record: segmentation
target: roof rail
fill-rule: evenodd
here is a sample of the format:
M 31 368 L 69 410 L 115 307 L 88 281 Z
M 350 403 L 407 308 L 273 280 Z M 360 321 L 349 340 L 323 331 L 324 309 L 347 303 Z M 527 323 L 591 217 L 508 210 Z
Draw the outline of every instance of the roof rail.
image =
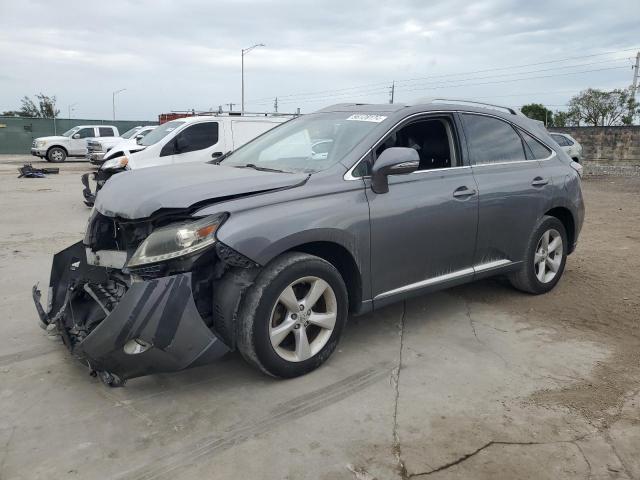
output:
M 420 99 L 417 103 L 443 103 L 452 104 L 467 105 L 474 106 L 474 105 L 491 108 L 497 110 L 506 112 L 515 115 L 523 116 L 523 114 L 517 109 L 510 107 L 478 101 L 462 99 L 433 98 L 432 98 L 426 99 Z
M 189 110 L 185 111 L 177 111 L 173 110 L 169 113 L 190 116 L 227 116 L 260 117 L 292 117 L 299 116 L 300 112 L 292 113 L 270 112 L 246 112 L 242 113 L 241 111 L 225 111 L 221 109 L 216 110 L 202 111 Z

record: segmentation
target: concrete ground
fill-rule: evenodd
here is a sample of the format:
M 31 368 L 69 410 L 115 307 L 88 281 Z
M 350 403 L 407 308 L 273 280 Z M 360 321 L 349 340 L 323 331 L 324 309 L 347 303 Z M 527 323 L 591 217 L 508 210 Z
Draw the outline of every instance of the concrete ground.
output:
M 236 353 L 216 364 L 179 373 L 131 380 L 125 388 L 109 389 L 101 384 L 60 345 L 46 338 L 38 326 L 29 290 L 35 281 L 47 286 L 51 254 L 81 238 L 89 211 L 81 202 L 80 173 L 89 169 L 86 163 L 61 164 L 62 173 L 42 179 L 17 179 L 16 167 L 27 157 L 6 157 L 0 160 L 0 339 L 0 479 L 227 479 L 472 479 L 557 478 L 640 479 L 640 179 L 604 178 L 583 181 L 588 214 L 578 250 L 568 260 L 565 277 L 553 292 L 537 298 L 519 293 L 497 278 L 408 301 L 367 316 L 351 319 L 336 353 L 322 368 L 304 377 L 286 381 L 269 378 L 247 366 Z

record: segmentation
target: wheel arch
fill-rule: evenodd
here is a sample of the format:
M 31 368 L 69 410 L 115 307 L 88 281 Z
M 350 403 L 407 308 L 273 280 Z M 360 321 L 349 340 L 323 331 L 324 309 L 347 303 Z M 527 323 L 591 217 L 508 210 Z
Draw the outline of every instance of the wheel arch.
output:
M 545 211 L 545 215 L 554 217 L 561 221 L 564 227 L 567 234 L 567 238 L 569 245 L 568 249 L 568 253 L 572 253 L 575 244 L 576 236 L 576 229 L 575 220 L 573 215 L 571 211 L 565 207 L 559 206 L 551 209 L 546 212 Z
M 349 301 L 349 311 L 353 312 L 359 309 L 362 298 L 362 278 L 360 270 L 351 252 L 345 247 L 339 243 L 328 241 L 313 241 L 294 246 L 281 253 L 292 252 L 294 251 L 316 256 L 325 260 L 330 263 L 338 270 L 344 281 L 347 289 Z
M 56 144 L 49 146 L 47 149 L 46 155 L 48 156 L 49 152 L 52 148 L 60 148 L 64 150 L 66 155 L 69 156 L 69 154 L 68 149 L 64 146 L 59 144 Z

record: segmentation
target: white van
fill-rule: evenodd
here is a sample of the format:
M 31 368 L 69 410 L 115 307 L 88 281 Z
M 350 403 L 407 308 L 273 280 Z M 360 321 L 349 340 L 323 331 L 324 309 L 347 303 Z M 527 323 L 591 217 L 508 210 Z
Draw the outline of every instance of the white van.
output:
M 139 140 L 137 145 L 118 151 L 113 150 L 109 152 L 109 159 L 105 161 L 96 173 L 82 175 L 81 180 L 84 186 L 83 193 L 86 205 L 91 206 L 99 190 L 111 176 L 125 170 L 191 162 L 206 162 L 220 157 L 227 152 L 232 151 L 272 128 L 290 119 L 294 115 L 276 114 L 248 115 L 216 114 L 181 118 L 160 125 Z
M 199 116 L 182 118 L 168 122 L 159 126 L 140 140 L 136 148 L 124 152 L 118 157 L 112 154 L 112 158 L 102 165 L 101 170 L 138 169 L 175 163 L 198 162 L 205 162 L 221 156 L 228 151 L 232 151 L 268 130 L 289 119 L 291 116 L 246 116 L 227 115 L 223 116 Z

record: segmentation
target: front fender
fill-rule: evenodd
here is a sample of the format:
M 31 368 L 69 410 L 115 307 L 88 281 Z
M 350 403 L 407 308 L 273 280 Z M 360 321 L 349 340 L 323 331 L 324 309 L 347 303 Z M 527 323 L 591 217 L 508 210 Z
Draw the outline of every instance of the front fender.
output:
M 362 299 L 370 299 L 369 264 L 370 251 L 369 210 L 363 188 L 312 197 L 302 198 L 240 211 L 231 211 L 229 219 L 222 225 L 217 234 L 220 241 L 260 265 L 265 265 L 282 253 L 300 246 L 314 242 L 327 242 L 339 245 L 350 253 L 360 271 L 363 289 Z

